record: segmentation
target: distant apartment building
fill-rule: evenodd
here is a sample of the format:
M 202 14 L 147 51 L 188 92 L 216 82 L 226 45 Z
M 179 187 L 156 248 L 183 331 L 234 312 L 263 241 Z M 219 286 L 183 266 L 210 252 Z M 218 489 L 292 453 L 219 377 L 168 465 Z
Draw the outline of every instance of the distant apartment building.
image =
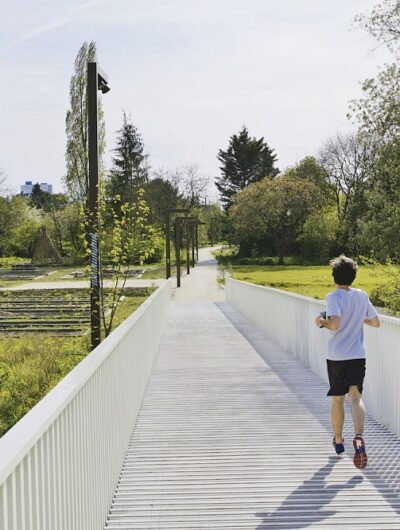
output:
M 31 195 L 33 187 L 35 184 L 31 181 L 25 181 L 25 184 L 20 186 L 21 190 L 21 195 L 26 196 L 27 196 Z M 41 183 L 39 184 L 40 188 L 43 192 L 52 193 L 52 185 L 47 183 Z

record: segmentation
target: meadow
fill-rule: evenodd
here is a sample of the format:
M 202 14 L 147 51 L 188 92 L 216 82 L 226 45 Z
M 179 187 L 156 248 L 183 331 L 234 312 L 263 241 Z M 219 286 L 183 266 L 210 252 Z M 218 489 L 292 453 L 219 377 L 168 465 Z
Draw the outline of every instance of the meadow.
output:
M 331 269 L 329 266 L 315 265 L 287 265 L 283 266 L 273 265 L 230 265 L 230 270 L 233 278 L 244 281 L 287 291 L 318 299 L 324 299 L 326 295 L 335 288 L 333 282 L 331 274 Z M 385 280 L 387 272 L 384 266 L 360 266 L 356 279 L 352 287 L 364 289 L 370 296 L 373 301 L 377 296 L 377 292 L 380 286 Z

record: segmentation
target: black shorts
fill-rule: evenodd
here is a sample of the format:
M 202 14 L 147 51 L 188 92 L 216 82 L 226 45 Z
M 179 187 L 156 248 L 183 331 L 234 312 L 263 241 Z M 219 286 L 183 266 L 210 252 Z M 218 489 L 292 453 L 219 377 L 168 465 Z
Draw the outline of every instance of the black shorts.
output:
M 350 386 L 357 385 L 359 392 L 362 393 L 366 366 L 366 361 L 364 357 L 360 359 L 353 359 L 341 361 L 327 360 L 328 376 L 329 378 L 330 388 L 327 394 L 329 396 L 341 396 L 347 394 Z

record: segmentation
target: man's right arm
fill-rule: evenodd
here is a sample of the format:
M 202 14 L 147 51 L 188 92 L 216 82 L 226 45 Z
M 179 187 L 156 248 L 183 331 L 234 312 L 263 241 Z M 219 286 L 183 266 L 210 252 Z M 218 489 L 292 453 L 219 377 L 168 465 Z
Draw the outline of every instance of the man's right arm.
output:
M 363 292 L 367 298 L 368 307 L 367 308 L 366 319 L 365 317 L 364 323 L 369 326 L 376 328 L 380 328 L 380 322 L 377 311 L 376 310 L 371 302 L 368 297 L 367 293 Z
M 380 326 L 380 321 L 378 317 L 379 316 L 377 316 L 370 319 L 365 319 L 364 322 L 367 325 L 372 327 L 379 328 Z

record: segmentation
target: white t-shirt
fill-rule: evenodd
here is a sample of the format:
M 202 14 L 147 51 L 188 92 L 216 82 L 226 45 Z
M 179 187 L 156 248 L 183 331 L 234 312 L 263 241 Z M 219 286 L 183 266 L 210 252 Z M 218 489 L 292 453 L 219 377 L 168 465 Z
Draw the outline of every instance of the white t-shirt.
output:
M 367 294 L 363 290 L 351 288 L 348 290 L 338 287 L 335 291 L 327 295 L 326 300 L 326 316 L 337 316 L 341 318 L 339 330 L 335 331 L 330 330 L 330 335 L 328 343 L 328 348 L 327 359 L 332 360 L 347 360 L 352 359 L 365 358 L 366 354 L 364 343 L 364 338 L 363 327 L 365 319 L 371 319 L 377 316 L 377 312 L 370 301 Z

